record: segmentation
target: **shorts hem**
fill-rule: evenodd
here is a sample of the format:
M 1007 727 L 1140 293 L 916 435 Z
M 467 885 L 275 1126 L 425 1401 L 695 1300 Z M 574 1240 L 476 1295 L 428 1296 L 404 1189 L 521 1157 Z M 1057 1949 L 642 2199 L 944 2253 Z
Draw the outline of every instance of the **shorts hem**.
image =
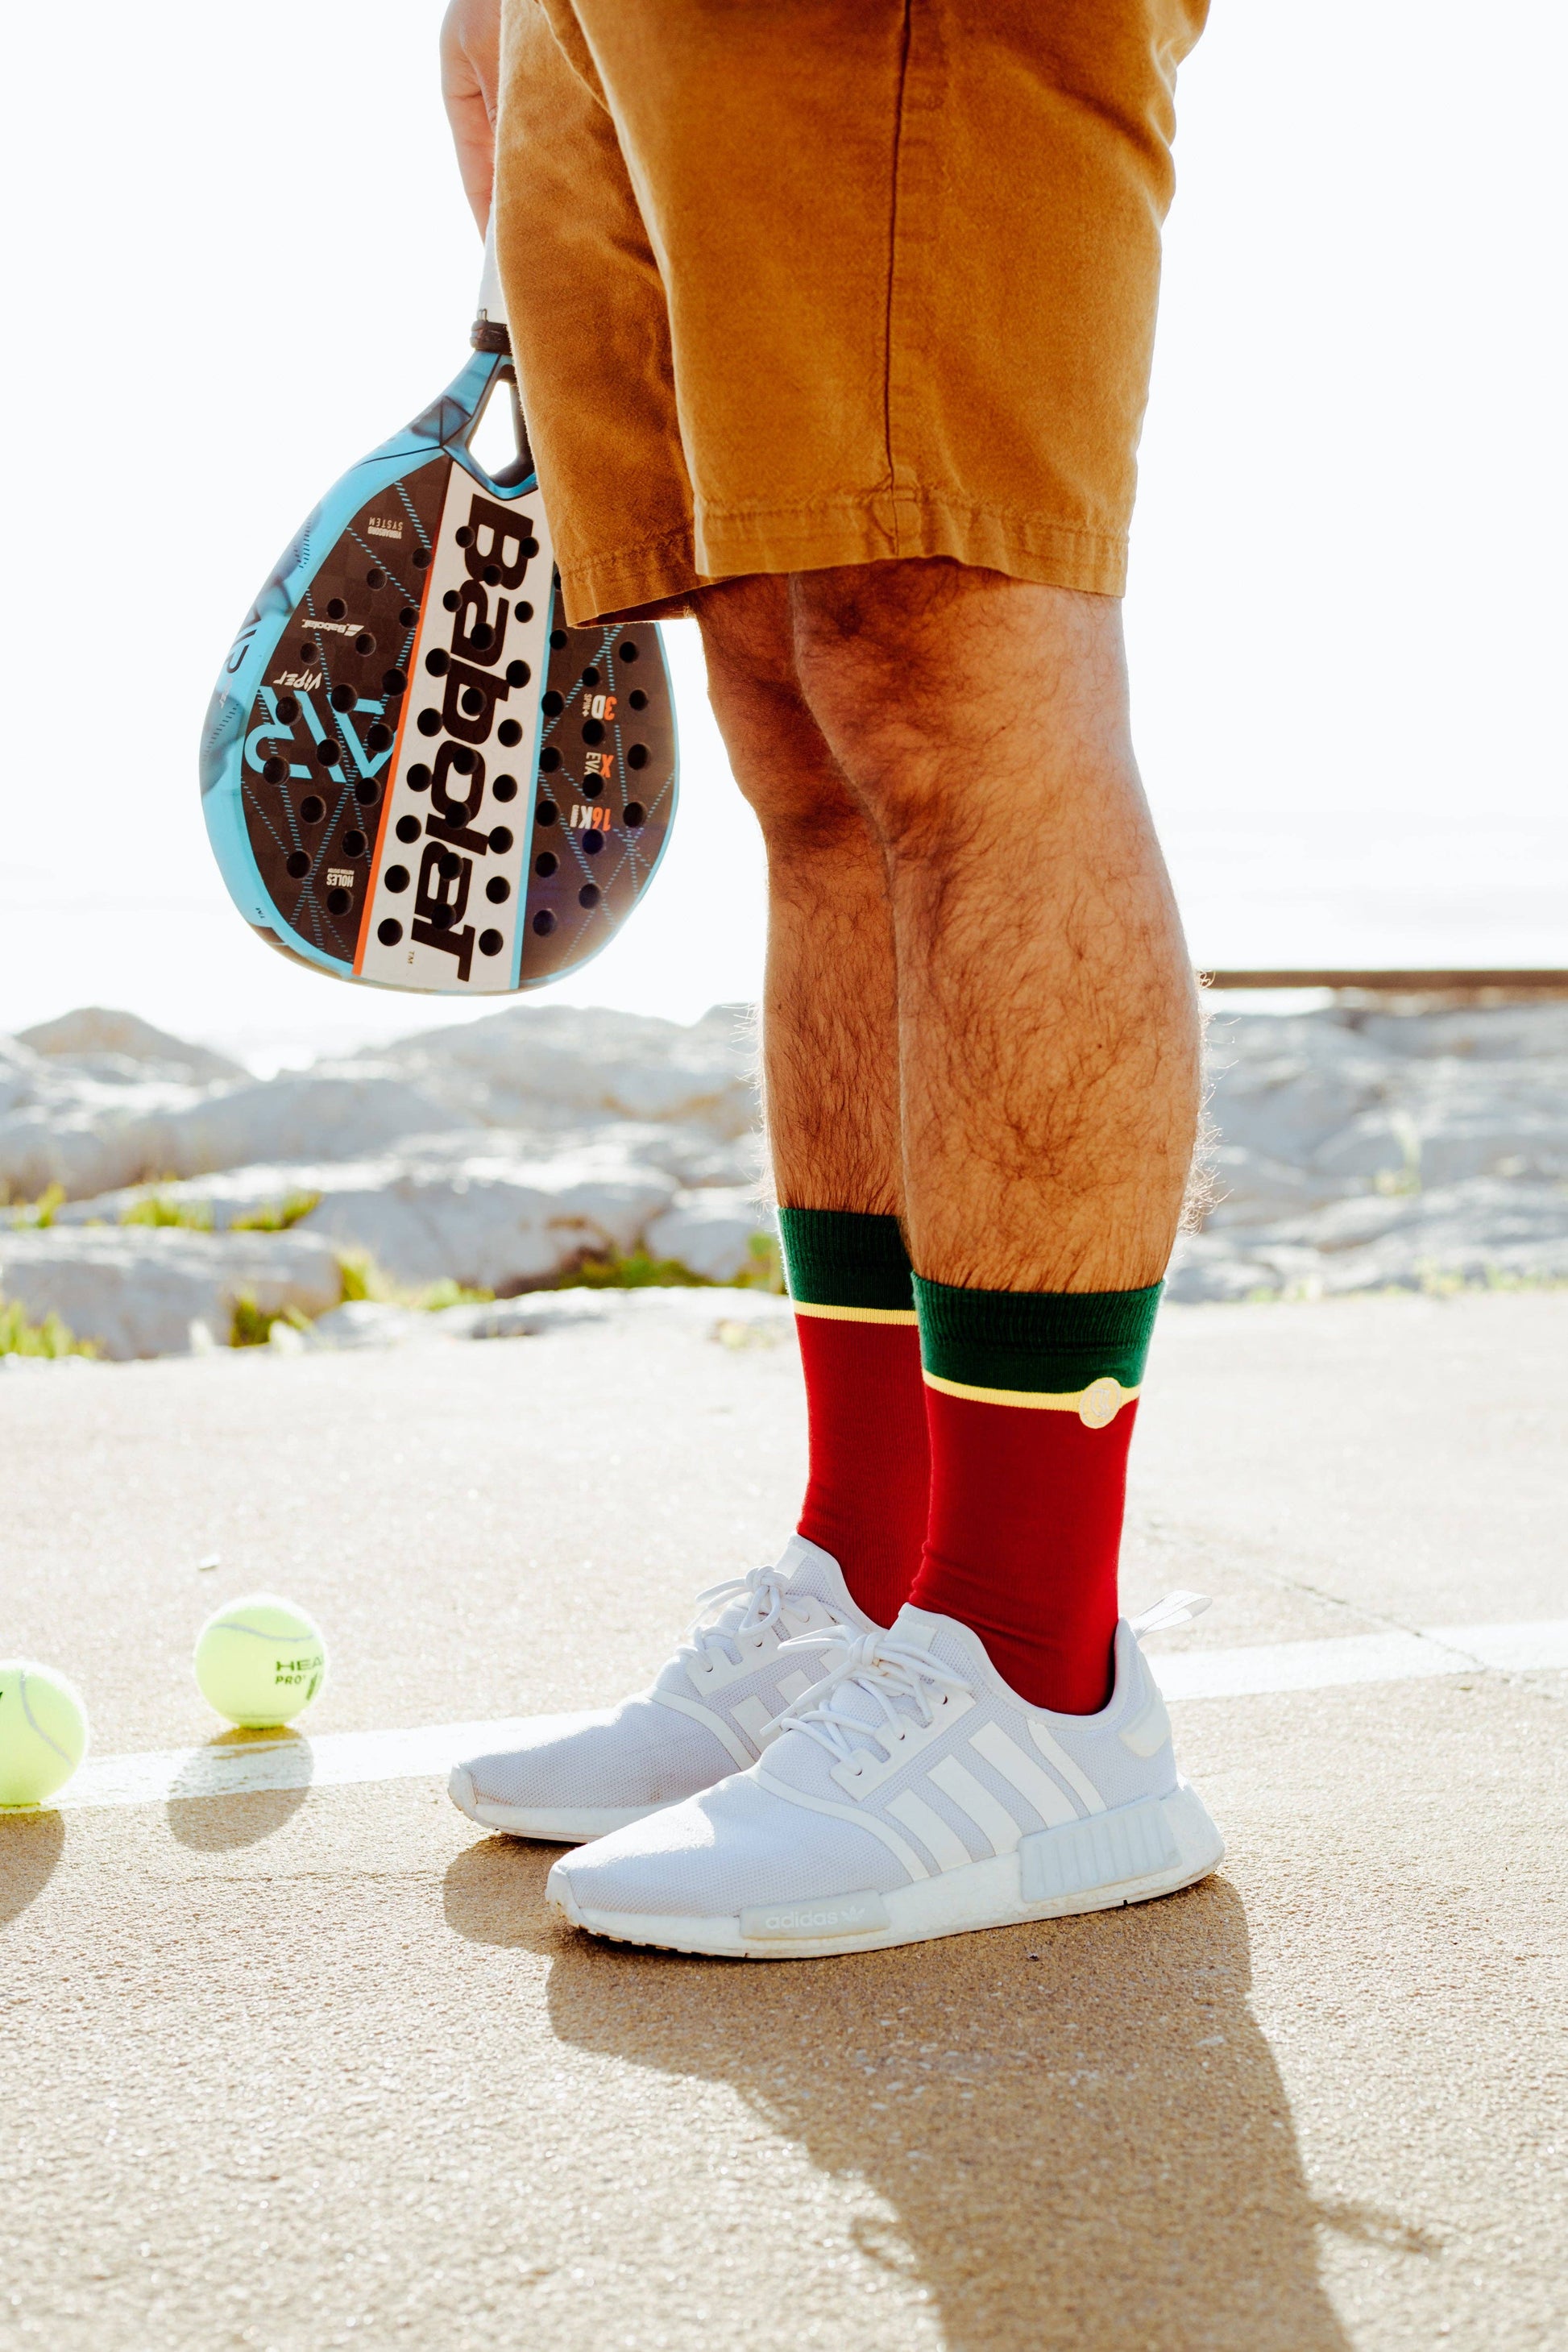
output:
M 754 572 L 793 572 L 886 561 L 941 557 L 1039 584 L 1116 597 L 1126 591 L 1127 541 L 1125 535 L 1097 533 L 1034 514 L 988 508 L 940 493 L 900 491 L 813 502 L 797 507 L 719 510 L 700 507 L 693 541 L 703 578 L 734 577 Z
M 706 582 L 696 568 L 693 531 L 684 526 L 637 546 L 570 563 L 557 557 L 568 625 L 576 627 L 629 614 L 643 606 L 687 597 Z
M 1118 598 L 1126 592 L 1127 538 L 970 504 L 934 494 L 877 494 L 785 508 L 700 510 L 696 529 L 683 527 L 636 547 L 560 566 L 567 619 L 574 627 L 628 614 L 650 604 L 685 598 L 719 581 L 763 573 L 788 573 L 890 561 L 937 557 L 1039 584 Z

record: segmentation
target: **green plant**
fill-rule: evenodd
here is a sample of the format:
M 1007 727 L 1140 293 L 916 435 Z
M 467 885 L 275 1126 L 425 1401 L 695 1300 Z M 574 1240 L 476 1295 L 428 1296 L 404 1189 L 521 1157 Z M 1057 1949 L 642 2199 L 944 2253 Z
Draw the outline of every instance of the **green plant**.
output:
M 758 1289 L 775 1295 L 784 1295 L 786 1289 L 781 1250 L 776 1235 L 770 1232 L 760 1231 L 748 1237 L 748 1254 L 751 1263 L 735 1276 L 733 1286 Z
M 562 1289 L 580 1286 L 597 1289 L 659 1286 L 713 1287 L 708 1279 L 674 1259 L 655 1260 L 640 1248 L 626 1255 L 584 1252 L 560 1272 L 548 1287 Z
M 301 1331 L 310 1329 L 309 1320 L 297 1308 L 268 1310 L 261 1308 L 251 1293 L 240 1293 L 235 1300 L 231 1315 L 229 1344 L 234 1349 L 269 1344 L 273 1325 L 281 1322 Z
M 410 1302 L 424 1311 L 435 1312 L 457 1305 L 494 1303 L 493 1290 L 466 1286 L 450 1276 L 434 1283 L 416 1294 Z
M 387 1275 L 369 1251 L 350 1250 L 337 1255 L 343 1303 L 366 1301 L 401 1306 L 417 1311 L 437 1311 L 458 1304 L 488 1304 L 494 1301 L 493 1290 L 465 1286 L 449 1276 L 424 1286 L 403 1286 Z
M 29 1324 L 20 1302 L 0 1299 L 0 1354 L 58 1360 L 75 1355 L 90 1358 L 97 1355 L 95 1344 L 78 1340 L 58 1315 L 50 1311 L 39 1324 Z
M 175 1201 L 156 1192 L 143 1195 L 121 1211 L 118 1222 L 122 1226 L 141 1226 L 157 1228 L 178 1228 L 210 1233 L 214 1226 L 214 1210 L 209 1202 Z
M 293 1191 L 287 1194 L 280 1203 L 267 1202 L 248 1213 L 233 1217 L 229 1230 L 270 1233 L 288 1231 L 310 1214 L 320 1204 L 321 1194 L 318 1192 Z
M 12 1223 L 18 1230 L 47 1229 L 54 1224 L 56 1210 L 65 1202 L 66 1194 L 63 1185 L 53 1181 L 34 1202 L 21 1204 L 13 1215 Z

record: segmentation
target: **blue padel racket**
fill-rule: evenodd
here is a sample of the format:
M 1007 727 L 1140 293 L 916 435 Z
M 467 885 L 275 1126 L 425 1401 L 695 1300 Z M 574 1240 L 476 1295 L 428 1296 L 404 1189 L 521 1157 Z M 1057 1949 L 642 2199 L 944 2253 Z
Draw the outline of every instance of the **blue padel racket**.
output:
M 200 779 L 209 836 L 230 894 L 247 921 L 279 950 L 344 979 L 420 992 L 502 993 L 536 987 L 577 969 L 608 942 L 649 884 L 667 840 L 677 801 L 677 730 L 658 627 L 568 627 L 521 407 L 493 255 L 489 249 L 470 362 L 427 411 L 349 471 L 313 511 L 263 588 L 227 658 L 207 711 Z M 489 403 L 499 396 L 510 405 L 518 455 L 498 473 L 487 473 L 470 446 Z

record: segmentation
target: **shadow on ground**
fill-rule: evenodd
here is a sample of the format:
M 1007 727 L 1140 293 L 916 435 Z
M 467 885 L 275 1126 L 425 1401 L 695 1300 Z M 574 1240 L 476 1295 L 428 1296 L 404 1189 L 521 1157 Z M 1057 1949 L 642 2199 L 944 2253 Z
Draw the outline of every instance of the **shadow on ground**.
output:
M 42 1811 L 0 1815 L 0 1926 L 21 1915 L 47 1885 L 63 1851 L 65 1836 L 64 1822 L 58 1812 Z
M 549 2016 L 562 2041 L 644 2068 L 729 2084 L 826 2175 L 861 2178 L 893 2211 L 897 2224 L 861 2230 L 866 2253 L 925 2287 L 954 2352 L 1349 2352 L 1317 2273 L 1316 2224 L 1279 2071 L 1248 2008 L 1249 1943 L 1240 1896 L 1224 1878 L 1146 1906 L 837 1959 L 770 1964 L 681 1959 L 604 1945 L 552 1924 L 542 1891 L 554 1852 L 495 1837 L 467 1850 L 450 1865 L 444 1892 L 447 1924 L 463 1937 L 550 1953 Z
M 232 1851 L 260 1843 L 284 1826 L 310 1796 L 310 1748 L 308 1739 L 280 1726 L 262 1730 L 237 1728 L 216 1737 L 193 1754 L 182 1781 L 176 1782 L 166 1803 L 166 1817 L 171 1834 L 185 1847 L 201 1852 Z M 283 1789 L 212 1792 L 204 1787 L 208 1759 L 242 1754 L 251 1748 L 264 1748 L 272 1759 L 280 1748 L 289 1751 L 299 1772 L 298 1785 Z

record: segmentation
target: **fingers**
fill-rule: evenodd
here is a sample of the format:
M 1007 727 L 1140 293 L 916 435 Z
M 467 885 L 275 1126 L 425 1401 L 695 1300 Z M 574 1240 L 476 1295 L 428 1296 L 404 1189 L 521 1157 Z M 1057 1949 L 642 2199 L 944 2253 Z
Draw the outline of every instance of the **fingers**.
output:
M 450 0 L 440 30 L 440 62 L 442 91 L 465 194 L 482 233 L 488 223 L 493 188 L 495 118 L 498 94 L 500 0 Z

